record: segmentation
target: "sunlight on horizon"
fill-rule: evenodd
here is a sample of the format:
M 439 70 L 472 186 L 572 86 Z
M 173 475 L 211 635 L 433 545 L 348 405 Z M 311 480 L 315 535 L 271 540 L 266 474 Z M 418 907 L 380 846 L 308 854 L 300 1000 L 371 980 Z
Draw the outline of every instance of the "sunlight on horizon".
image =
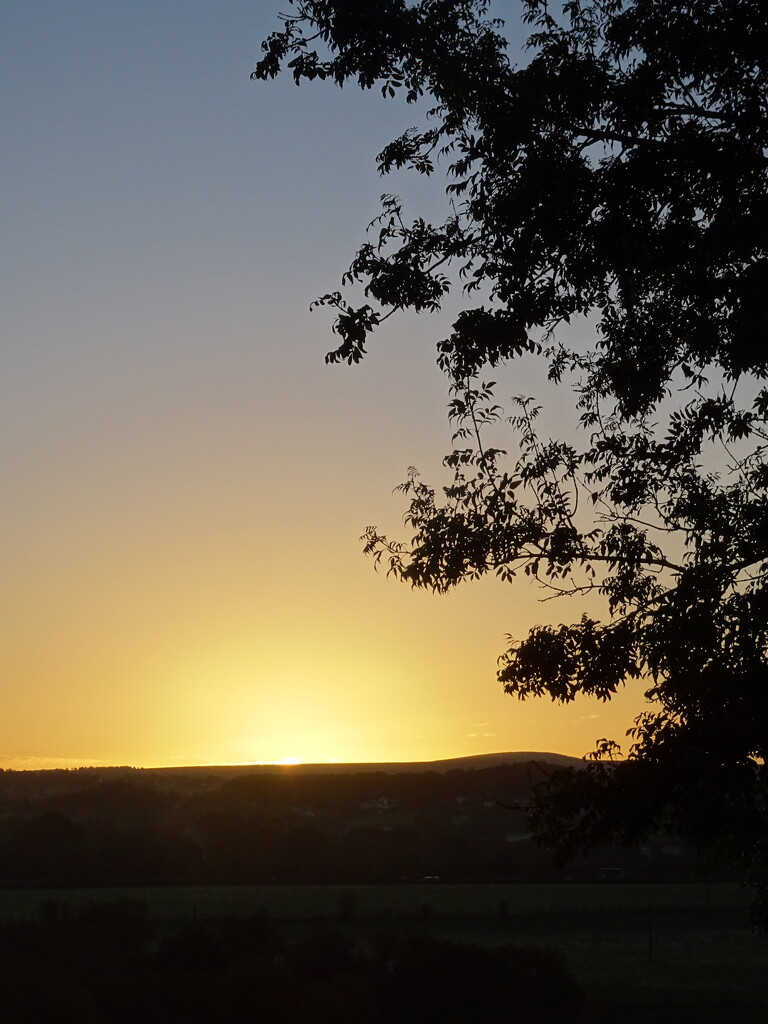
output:
M 277 760 L 260 760 L 241 762 L 231 762 L 226 765 L 234 767 L 239 766 L 247 767 L 250 766 L 280 766 L 301 765 L 304 763 L 299 758 L 293 757 L 287 757 Z

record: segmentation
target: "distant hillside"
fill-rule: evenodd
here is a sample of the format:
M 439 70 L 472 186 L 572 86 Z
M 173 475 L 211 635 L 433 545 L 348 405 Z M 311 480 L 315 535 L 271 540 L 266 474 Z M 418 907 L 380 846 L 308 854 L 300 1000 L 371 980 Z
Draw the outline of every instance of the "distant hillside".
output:
M 511 752 L 408 764 L 233 766 L 139 769 L 123 767 L 0 772 L 0 887 L 43 887 L 148 885 L 361 884 L 426 880 L 469 883 L 576 879 L 593 882 L 606 865 L 641 878 L 690 879 L 696 866 L 684 857 L 681 843 L 662 838 L 640 851 L 597 851 L 588 859 L 569 866 L 567 877 L 528 836 L 528 814 L 536 790 L 560 765 L 581 764 L 577 759 L 546 752 Z
M 503 765 L 535 762 L 558 767 L 582 766 L 584 762 L 579 758 L 551 752 L 533 752 L 523 751 L 481 754 L 431 761 L 397 762 L 328 763 L 285 765 L 255 764 L 233 765 L 215 765 L 144 769 L 145 772 L 212 774 L 218 777 L 234 777 L 258 773 L 273 774 L 338 774 L 383 773 L 390 774 L 482 769 Z
M 432 770 L 445 771 L 457 768 L 482 768 L 505 764 L 515 764 L 523 762 L 539 762 L 543 764 L 555 765 L 559 767 L 583 766 L 583 759 L 567 755 L 549 752 L 512 752 L 472 755 L 425 763 L 421 764 L 421 770 Z
M 75 791 L 84 786 L 129 779 L 141 784 L 141 780 L 164 786 L 208 784 L 215 785 L 231 780 L 257 776 L 297 777 L 314 775 L 331 776 L 365 775 L 440 774 L 459 771 L 473 773 L 501 767 L 534 764 L 543 768 L 582 767 L 583 759 L 551 752 L 516 751 L 474 755 L 423 762 L 387 762 L 278 764 L 198 765 L 144 768 L 124 766 L 97 766 L 72 769 L 48 769 L 0 770 L 0 796 L 25 794 L 35 799 L 54 792 Z

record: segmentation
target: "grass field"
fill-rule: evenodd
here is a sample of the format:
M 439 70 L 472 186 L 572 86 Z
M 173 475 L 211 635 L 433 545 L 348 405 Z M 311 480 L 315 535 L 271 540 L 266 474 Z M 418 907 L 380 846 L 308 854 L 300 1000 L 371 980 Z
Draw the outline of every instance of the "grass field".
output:
M 739 1020 L 748 1013 L 756 1020 L 768 1019 L 768 942 L 748 929 L 746 916 L 750 895 L 735 885 L 645 885 L 623 884 L 585 885 L 451 885 L 424 883 L 374 886 L 233 886 L 58 890 L 0 890 L 0 917 L 34 917 L 42 901 L 56 899 L 75 905 L 126 898 L 144 901 L 152 918 L 161 923 L 225 918 L 234 915 L 267 914 L 290 936 L 331 927 L 352 931 L 363 940 L 383 931 L 417 929 L 445 937 L 492 944 L 511 943 L 554 947 L 561 951 L 597 1008 L 620 1013 L 623 1022 L 651 1019 L 655 1022 L 689 1019 L 701 1024 Z

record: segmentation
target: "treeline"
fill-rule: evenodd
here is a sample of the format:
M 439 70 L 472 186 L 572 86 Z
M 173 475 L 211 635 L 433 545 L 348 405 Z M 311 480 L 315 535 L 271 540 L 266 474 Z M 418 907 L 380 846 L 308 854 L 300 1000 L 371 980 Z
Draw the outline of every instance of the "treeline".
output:
M 381 772 L 315 774 L 293 771 L 243 774 L 227 779 L 202 770 L 186 774 L 143 771 L 4 773 L 0 777 L 0 885 L 82 885 L 345 882 L 398 882 L 438 876 L 444 881 L 531 881 L 565 877 L 551 866 L 547 852 L 532 845 L 526 835 L 526 807 L 532 788 L 548 770 L 541 765 L 511 764 L 482 769 L 392 774 Z M 692 866 L 679 851 L 665 855 L 661 847 L 656 850 L 611 852 L 610 862 L 638 877 L 679 877 Z M 568 872 L 577 877 L 596 878 L 606 854 L 601 851 Z
M 492 949 L 438 942 L 429 938 L 382 935 L 361 945 L 342 933 L 323 933 L 289 944 L 265 917 L 233 918 L 217 922 L 189 922 L 172 929 L 157 927 L 142 903 L 130 900 L 96 904 L 73 910 L 65 903 L 51 900 L 41 904 L 39 920 L 0 923 L 0 1019 L 22 1024 L 55 1021 L 59 1024 L 128 1024 L 137 1020 L 167 1024 L 225 1024 L 249 1020 L 281 1024 L 390 1024 L 413 1021 L 422 1024 L 463 1024 L 468 1020 L 549 1024 L 580 1021 L 584 998 L 556 952 L 507 946 Z

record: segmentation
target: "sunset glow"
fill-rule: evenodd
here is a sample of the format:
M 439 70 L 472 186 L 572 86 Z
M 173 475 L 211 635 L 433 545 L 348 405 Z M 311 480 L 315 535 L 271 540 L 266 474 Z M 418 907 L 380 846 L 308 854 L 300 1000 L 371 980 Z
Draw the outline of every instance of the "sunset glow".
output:
M 551 750 L 581 755 L 602 735 L 620 735 L 639 700 L 634 692 L 608 706 L 591 701 L 565 707 L 505 698 L 494 676 L 506 637 L 537 622 L 576 618 L 583 608 L 546 602 L 523 581 L 513 587 L 489 581 L 442 598 L 410 590 L 379 573 L 363 558 L 359 537 L 370 522 L 402 535 L 403 496 L 391 493 L 412 464 L 437 481 L 450 439 L 445 388 L 433 351 L 451 318 L 391 318 L 367 361 L 359 367 L 325 367 L 322 357 L 332 343 L 328 316 L 307 311 L 313 297 L 335 288 L 377 207 L 381 185 L 372 158 L 414 115 L 372 94 L 249 82 L 261 39 L 274 27 L 277 5 L 237 1 L 226 5 L 42 3 L 7 5 L 3 38 L 6 89 L 1 112 L 5 157 L 3 203 L 6 246 L 0 466 L 6 483 L 2 537 L 0 766 L 7 768 L 424 760 L 503 750 Z M 385 187 L 429 202 L 440 186 L 404 178 Z M 538 386 L 515 376 L 509 394 Z

